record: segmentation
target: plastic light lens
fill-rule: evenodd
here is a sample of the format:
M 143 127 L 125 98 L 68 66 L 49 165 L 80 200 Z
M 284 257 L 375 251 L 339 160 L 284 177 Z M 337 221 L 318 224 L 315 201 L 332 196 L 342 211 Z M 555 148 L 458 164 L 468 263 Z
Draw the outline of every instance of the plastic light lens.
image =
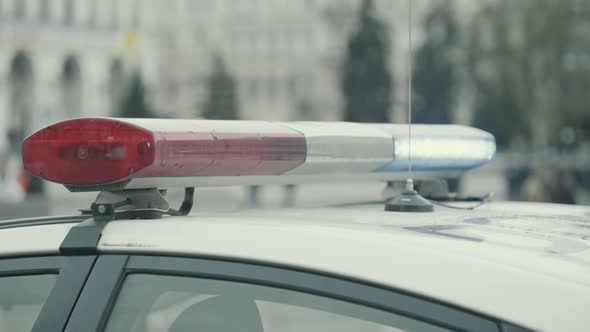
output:
M 490 161 L 495 156 L 495 143 L 493 139 L 488 138 L 474 139 L 476 138 L 464 139 L 443 138 L 435 140 L 422 137 L 412 138 L 412 159 L 413 169 L 417 171 L 468 170 L 482 165 Z M 400 171 L 407 170 L 409 165 L 409 152 L 407 139 L 403 139 L 395 141 L 395 160 L 388 166 L 387 170 L 393 170 Z
M 494 136 L 482 130 L 469 127 L 454 125 L 415 125 L 411 141 L 411 151 L 412 169 L 416 171 L 432 171 L 436 172 L 453 171 L 466 171 L 484 165 L 494 158 L 496 151 L 496 146 Z M 394 146 L 393 161 L 382 167 L 379 171 L 392 172 L 408 171 L 410 155 L 409 138 L 407 129 L 395 127 L 393 136 Z
M 298 166 L 304 162 L 306 157 L 306 147 L 305 138 L 300 134 L 295 132 L 289 133 L 232 133 L 220 132 L 211 130 L 202 132 L 156 132 L 156 155 L 155 166 L 146 170 L 144 176 L 149 177 L 182 176 L 228 176 L 251 175 L 278 175 Z
M 126 120 L 106 119 L 77 119 L 59 123 L 43 129 L 27 138 L 23 144 L 23 161 L 26 170 L 35 175 L 51 181 L 73 186 L 99 185 L 125 181 L 131 178 L 208 176 L 279 175 L 302 164 L 306 158 L 306 144 L 304 136 L 299 132 L 280 126 L 270 130 L 248 129 L 230 133 L 211 129 L 220 124 L 204 120 L 198 121 L 195 129 L 180 128 L 180 120 L 128 120 L 138 126 L 130 124 Z
M 108 183 L 124 179 L 152 164 L 154 160 L 153 135 L 148 131 L 122 122 L 105 119 L 76 119 L 55 124 L 37 132 L 26 139 L 23 143 L 23 161 L 25 169 L 35 175 L 54 182 L 71 185 L 86 185 Z

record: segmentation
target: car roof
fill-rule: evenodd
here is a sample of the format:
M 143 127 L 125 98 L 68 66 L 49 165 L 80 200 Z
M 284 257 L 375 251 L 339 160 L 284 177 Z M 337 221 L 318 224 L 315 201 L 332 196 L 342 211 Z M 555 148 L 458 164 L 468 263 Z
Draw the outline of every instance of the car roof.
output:
M 462 210 L 438 207 L 435 213 L 411 213 L 385 212 L 382 205 L 346 206 L 324 208 L 253 210 L 220 213 L 198 212 L 186 217 L 167 217 L 157 220 L 121 220 L 110 222 L 104 229 L 97 248 L 102 252 L 216 257 L 226 259 L 245 260 L 312 270 L 368 281 L 437 299 L 540 330 L 585 329 L 590 322 L 587 312 L 590 293 L 590 208 L 551 204 L 519 203 L 491 203 L 474 210 Z M 2 255 L 28 255 L 38 253 L 49 254 L 58 252 L 59 246 L 72 224 L 12 228 L 0 230 L 0 250 Z

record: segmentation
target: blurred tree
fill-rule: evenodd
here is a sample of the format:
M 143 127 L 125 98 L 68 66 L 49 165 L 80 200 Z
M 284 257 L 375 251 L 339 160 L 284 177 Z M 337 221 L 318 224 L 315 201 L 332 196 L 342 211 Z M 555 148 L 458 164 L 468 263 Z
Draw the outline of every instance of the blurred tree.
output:
M 392 103 L 392 80 L 388 66 L 389 34 L 386 26 L 373 15 L 373 0 L 364 0 L 361 5 L 358 29 L 353 34 L 348 42 L 347 53 L 344 65 L 344 71 L 341 83 L 341 87 L 345 103 L 344 108 L 344 117 L 345 121 L 362 122 L 389 122 L 389 114 Z
M 527 122 L 529 108 L 522 109 L 517 96 L 523 96 L 521 90 L 524 78 L 519 77 L 523 74 L 522 67 L 524 59 L 520 53 L 522 50 L 511 49 L 508 38 L 508 34 L 513 28 L 509 26 L 508 9 L 505 5 L 496 4 L 485 6 L 475 18 L 470 29 L 471 33 L 469 40 L 467 63 L 473 86 L 476 90 L 474 124 L 478 127 L 491 132 L 495 135 L 497 144 L 504 147 L 510 144 L 514 136 L 530 137 L 530 127 Z M 521 7 L 524 1 L 510 5 Z
M 203 107 L 202 116 L 208 119 L 222 119 L 224 120 L 237 119 L 239 110 L 237 91 L 235 80 L 229 72 L 221 56 L 215 55 L 213 59 L 213 70 L 208 80 L 208 96 Z
M 590 86 L 590 8 L 584 1 L 573 1 L 570 5 L 570 10 L 565 19 L 571 20 L 566 23 L 571 26 L 568 30 L 567 51 L 564 57 L 564 68 L 563 75 L 560 79 L 561 96 L 560 101 L 565 113 L 559 126 L 560 132 L 566 127 L 575 128 L 581 132 L 581 136 L 590 139 L 590 98 L 588 98 L 588 88 Z
M 425 39 L 423 45 L 416 51 L 413 79 L 414 116 L 417 123 L 450 123 L 452 119 L 452 109 L 454 105 L 453 97 L 456 93 L 455 88 L 457 83 L 456 72 L 456 63 L 454 59 L 454 52 L 457 45 L 458 24 L 453 16 L 452 5 L 449 1 L 442 1 L 437 3 L 426 17 L 424 24 Z
M 517 139 L 528 143 L 538 149 L 546 148 L 550 137 L 556 136 L 562 126 L 588 127 L 590 122 L 590 102 L 583 84 L 590 83 L 590 41 L 587 32 L 590 26 L 587 14 L 578 9 L 575 1 L 521 0 L 488 3 L 475 18 L 470 29 L 467 64 L 473 84 L 477 92 L 475 96 L 475 125 L 495 134 L 499 146 L 506 147 Z
M 119 116 L 131 118 L 147 118 L 154 117 L 151 110 L 147 103 L 146 96 L 146 91 L 141 74 L 140 74 L 139 70 L 132 75 L 127 92 L 121 100 L 119 110 Z

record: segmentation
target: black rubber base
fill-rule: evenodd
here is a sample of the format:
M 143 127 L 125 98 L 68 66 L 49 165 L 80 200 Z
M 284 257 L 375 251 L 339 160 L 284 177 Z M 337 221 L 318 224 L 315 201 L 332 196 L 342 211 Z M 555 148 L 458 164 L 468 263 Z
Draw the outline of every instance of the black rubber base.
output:
M 385 211 L 400 212 L 433 212 L 434 208 L 433 204 L 421 196 L 415 191 L 405 191 L 397 197 L 393 198 L 386 202 L 385 207 Z

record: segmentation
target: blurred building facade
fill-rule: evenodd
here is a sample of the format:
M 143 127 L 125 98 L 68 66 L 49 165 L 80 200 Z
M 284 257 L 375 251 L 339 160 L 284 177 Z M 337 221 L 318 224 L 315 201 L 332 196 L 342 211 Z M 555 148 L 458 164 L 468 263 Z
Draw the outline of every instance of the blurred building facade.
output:
M 304 119 L 309 120 L 339 120 L 339 92 L 337 82 L 341 48 L 353 23 L 357 1 L 328 0 L 276 1 L 260 0 L 248 1 L 217 0 L 170 1 L 172 8 L 162 28 L 167 37 L 161 39 L 168 60 L 160 73 L 165 88 L 160 90 L 159 107 L 166 115 L 187 117 L 198 116 L 207 88 L 205 83 L 210 72 L 212 60 L 216 54 L 223 58 L 237 82 L 239 92 L 240 118 L 247 119 L 286 120 Z
M 124 87 L 126 72 L 137 66 L 152 82 L 156 80 L 157 68 L 153 42 L 158 23 L 152 0 L 1 0 L 0 5 L 0 104 L 0 146 L 0 151 L 18 150 L 20 142 L 29 133 L 35 129 L 53 122 L 74 117 L 95 115 L 104 116 L 113 114 Z
M 356 27 L 361 0 L 178 0 L 169 2 L 169 9 L 163 23 L 160 49 L 164 52 L 160 75 L 162 88 L 158 90 L 158 109 L 170 117 L 197 117 L 207 89 L 206 83 L 215 53 L 221 55 L 229 66 L 238 83 L 242 119 L 289 120 L 342 120 L 341 94 L 339 84 L 348 39 Z M 408 0 L 374 0 L 375 12 L 390 31 L 389 67 L 393 75 L 394 105 L 391 118 L 397 121 L 405 121 L 406 117 L 408 38 Z M 414 0 L 414 47 L 420 44 L 422 18 L 434 4 L 432 0 Z M 478 6 L 471 0 L 453 0 L 459 4 L 457 14 L 466 19 Z
M 238 0 L 1 0 L 0 6 L 0 110 L 0 141 L 0 150 L 4 150 L 36 128 L 61 119 L 91 115 L 112 115 L 124 90 L 126 74 L 132 69 L 139 68 L 146 80 L 153 106 L 161 117 L 198 117 L 207 87 L 205 83 L 215 54 L 221 55 L 228 64 L 238 83 L 241 110 L 240 117 L 246 119 L 291 120 L 340 120 L 340 94 L 338 83 L 346 42 L 356 23 L 359 0 L 304 0 L 298 1 Z M 407 56 L 407 1 L 376 0 L 377 12 L 391 32 L 391 69 L 394 74 L 396 102 L 393 119 L 404 120 L 400 101 L 404 100 Z M 416 1 L 416 27 L 429 1 Z
M 236 82 L 238 90 L 239 118 L 261 120 L 342 120 L 342 98 L 339 85 L 348 39 L 356 27 L 361 0 L 0 0 L 0 190 L 5 183 L 6 156 L 10 155 L 18 163 L 21 140 L 32 131 L 57 121 L 80 116 L 115 116 L 131 75 L 138 70 L 146 84 L 148 100 L 156 116 L 180 118 L 201 117 L 208 87 L 207 82 L 215 56 L 222 56 Z M 374 0 L 375 13 L 390 31 L 389 68 L 393 77 L 393 104 L 391 118 L 396 122 L 406 122 L 408 63 L 408 0 Z M 464 31 L 481 7 L 500 0 L 411 0 L 414 12 L 412 26 L 414 51 L 423 41 L 423 20 L 433 6 L 445 2 L 454 5 L 454 16 Z M 460 79 L 452 122 L 470 124 L 473 118 L 474 90 L 468 79 Z M 577 33 L 588 37 L 588 4 L 582 0 L 567 0 L 576 4 L 578 28 Z M 545 116 L 537 116 L 535 128 L 545 128 Z M 458 77 L 467 76 L 465 66 L 456 66 Z M 482 33 L 481 43 L 487 42 L 487 33 Z M 585 60 L 574 56 L 574 62 Z M 545 137 L 544 131 L 535 136 Z
M 207 90 L 206 82 L 214 56 L 219 55 L 224 58 L 236 80 L 239 92 L 240 118 L 274 120 L 340 120 L 341 116 L 339 81 L 346 44 L 356 22 L 360 0 L 109 0 L 0 0 L 0 98 L 0 151 L 18 151 L 20 141 L 35 129 L 56 121 L 79 116 L 101 116 L 114 115 L 131 71 L 139 68 L 147 84 L 149 100 L 159 117 L 199 117 Z M 394 95 L 393 120 L 404 121 L 407 90 L 407 0 L 375 0 L 376 13 L 389 28 L 391 41 L 390 66 L 394 79 Z M 415 1 L 414 27 L 415 45 L 419 44 L 421 18 L 433 2 L 426 0 Z M 467 12 L 475 5 L 460 5 L 461 12 Z

